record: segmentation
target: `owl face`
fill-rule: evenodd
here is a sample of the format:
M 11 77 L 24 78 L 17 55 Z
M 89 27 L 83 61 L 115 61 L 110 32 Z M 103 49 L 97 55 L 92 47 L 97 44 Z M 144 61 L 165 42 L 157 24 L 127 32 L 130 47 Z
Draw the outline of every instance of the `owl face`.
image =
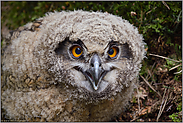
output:
M 72 41 L 68 39 L 70 38 L 66 38 L 63 42 L 59 43 L 58 47 L 55 50 L 57 56 L 63 58 L 63 65 L 64 69 L 68 71 L 68 76 L 71 78 L 72 82 L 70 82 L 76 86 L 81 87 L 86 91 L 90 93 L 99 94 L 107 91 L 114 90 L 118 87 L 120 86 L 119 78 L 121 73 L 122 72 L 128 69 L 126 67 L 132 60 L 132 56 L 131 51 L 127 43 L 123 44 L 120 43 L 116 41 L 111 40 L 111 41 L 105 43 L 105 45 L 98 44 L 90 42 L 91 43 L 86 43 L 82 41 L 79 39 L 76 41 Z

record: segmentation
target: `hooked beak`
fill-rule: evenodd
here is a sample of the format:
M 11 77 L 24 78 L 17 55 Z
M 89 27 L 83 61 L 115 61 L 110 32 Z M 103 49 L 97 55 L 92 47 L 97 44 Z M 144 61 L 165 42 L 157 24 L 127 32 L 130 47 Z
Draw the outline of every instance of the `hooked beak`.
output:
M 94 90 L 98 90 L 99 86 L 100 83 L 104 76 L 106 75 L 107 71 L 103 70 L 101 67 L 101 61 L 98 55 L 96 53 L 91 59 L 91 61 L 90 68 L 84 72 L 83 73 L 85 76 L 91 83 L 94 89 Z

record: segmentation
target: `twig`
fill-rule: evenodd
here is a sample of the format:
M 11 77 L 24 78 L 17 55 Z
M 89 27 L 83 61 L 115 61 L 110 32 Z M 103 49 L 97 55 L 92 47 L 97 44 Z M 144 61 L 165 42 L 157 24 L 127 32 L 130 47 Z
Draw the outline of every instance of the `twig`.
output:
M 164 92 L 164 93 L 161 106 L 160 105 L 160 109 L 157 117 L 157 123 L 165 107 L 166 103 L 168 99 L 168 95 L 167 94 L 166 98 L 164 102 L 165 95 L 167 88 L 166 88 Z M 169 92 L 168 91 L 168 93 L 169 93 Z M 162 107 L 162 105 L 163 105 L 163 106 Z
M 182 72 L 182 70 L 178 71 L 180 72 L 176 72 L 173 74 L 178 74 Z
M 173 59 L 171 59 L 167 57 L 162 56 L 153 54 L 150 53 L 149 55 L 158 57 L 170 60 L 176 62 L 182 62 L 182 60 L 178 61 Z
M 163 1 L 161 2 L 170 10 L 169 6 Z
M 146 13 L 146 15 L 150 13 L 154 8 L 154 11 L 157 7 L 155 7 Z
M 161 97 L 163 97 L 154 89 L 144 77 L 140 75 L 141 78 L 146 82 L 149 87 Z
M 167 111 L 171 110 L 171 107 L 174 105 L 172 104 L 167 108 L 166 112 Z
M 51 11 L 53 7 L 53 3 L 52 3 L 49 9 L 49 11 Z
M 138 110 L 140 113 L 140 100 L 139 99 L 140 97 L 139 96 L 137 97 L 138 103 Z M 139 95 L 139 91 L 137 87 L 137 92 Z
M 155 61 L 151 69 L 151 75 L 148 79 L 149 80 L 151 76 L 152 78 L 152 80 L 156 80 L 154 78 L 154 76 L 152 76 L 154 74 L 155 70 L 155 68 L 153 71 L 153 69 L 155 66 L 156 62 Z M 156 89 L 157 87 L 157 85 L 155 81 L 152 82 L 154 82 Z
M 154 62 L 152 67 L 151 70 L 152 71 L 156 63 L 157 62 Z
M 183 64 L 180 64 L 176 66 L 171 68 L 171 69 L 168 70 L 170 71 L 177 68 Z
M 159 36 L 158 41 L 159 42 L 160 42 L 161 36 Z
M 152 75 L 149 69 L 147 67 L 148 76 L 146 76 L 146 80 L 148 81 L 151 77 Z
M 155 61 L 150 71 L 147 67 L 148 71 L 148 76 L 147 74 L 146 79 L 147 81 L 151 78 L 152 74 L 150 73 L 154 73 L 152 71 L 154 67 L 154 66 L 156 63 Z

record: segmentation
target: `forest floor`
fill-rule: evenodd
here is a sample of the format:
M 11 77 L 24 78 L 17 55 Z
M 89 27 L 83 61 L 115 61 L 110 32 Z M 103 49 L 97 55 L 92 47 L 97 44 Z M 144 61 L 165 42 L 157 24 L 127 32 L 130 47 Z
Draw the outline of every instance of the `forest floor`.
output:
M 162 39 L 158 45 L 154 47 L 149 47 L 147 55 L 147 58 L 145 58 L 142 64 L 143 65 L 142 70 L 140 73 L 139 78 L 138 87 L 136 88 L 129 106 L 126 111 L 126 112 L 121 114 L 120 116 L 113 120 L 119 122 L 123 121 L 128 122 L 157 122 L 155 121 L 164 122 L 181 122 L 182 120 L 182 60 L 178 60 L 167 58 L 177 55 L 177 52 L 173 51 L 172 47 L 168 46 L 163 47 L 163 52 L 158 49 L 162 47 L 160 44 L 162 44 L 163 40 Z M 168 56 L 166 57 L 164 53 L 167 52 Z M 179 42 L 181 43 L 181 38 L 178 38 Z M 162 55 L 157 55 L 160 54 Z

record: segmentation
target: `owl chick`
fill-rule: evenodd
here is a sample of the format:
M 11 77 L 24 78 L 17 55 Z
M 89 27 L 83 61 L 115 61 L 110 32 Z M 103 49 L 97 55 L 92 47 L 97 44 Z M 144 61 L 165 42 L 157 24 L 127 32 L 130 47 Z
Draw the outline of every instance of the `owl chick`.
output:
M 141 62 L 145 55 L 144 44 L 142 35 L 138 33 L 138 29 L 122 18 L 108 13 L 96 12 L 89 12 L 78 10 L 79 11 L 59 12 L 47 13 L 45 17 L 37 19 L 34 23 L 29 23 L 9 34 L 9 44 L 4 50 L 2 58 L 2 73 L 1 92 L 2 114 L 5 119 L 9 119 L 15 121 L 68 121 L 109 121 L 116 116 L 123 112 L 131 97 L 136 83 L 141 66 Z

